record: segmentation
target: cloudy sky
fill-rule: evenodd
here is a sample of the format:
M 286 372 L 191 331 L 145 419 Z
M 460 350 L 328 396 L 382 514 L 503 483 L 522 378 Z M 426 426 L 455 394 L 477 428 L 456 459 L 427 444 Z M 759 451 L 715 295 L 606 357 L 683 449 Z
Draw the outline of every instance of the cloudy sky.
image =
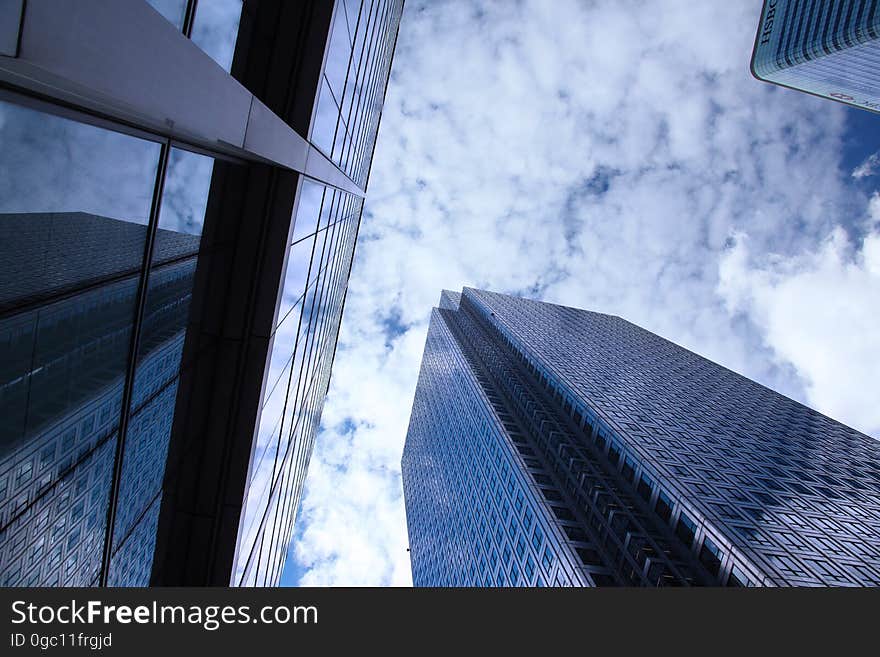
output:
M 749 60 L 760 9 L 759 0 L 696 3 L 686 0 L 466 2 L 462 0 L 408 0 L 400 32 L 329 394 L 284 577 L 285 585 L 407 585 L 411 584 L 399 463 L 430 313 L 442 288 L 480 287 L 618 315 L 876 437 L 880 437 L 880 406 L 876 398 L 880 337 L 875 318 L 880 291 L 880 116 L 758 82 L 749 75 Z

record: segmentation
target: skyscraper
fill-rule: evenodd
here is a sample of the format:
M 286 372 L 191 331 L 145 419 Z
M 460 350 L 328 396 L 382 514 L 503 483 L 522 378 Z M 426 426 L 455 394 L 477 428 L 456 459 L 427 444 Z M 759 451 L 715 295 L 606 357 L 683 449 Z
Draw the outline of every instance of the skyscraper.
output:
M 880 14 L 877 10 L 878 0 L 765 0 L 756 37 L 751 65 L 752 74 L 759 79 L 873 111 L 880 111 Z
M 402 460 L 403 478 L 414 584 L 421 586 L 720 585 L 732 586 L 823 585 L 880 585 L 880 442 L 617 317 L 467 288 L 460 294 L 444 291 L 432 315 Z
M 84 0 L 74 3 L 32 0 L 0 3 L 0 338 L 0 585 L 266 585 L 278 582 L 329 379 L 376 137 L 403 4 L 402 0 L 198 0 Z

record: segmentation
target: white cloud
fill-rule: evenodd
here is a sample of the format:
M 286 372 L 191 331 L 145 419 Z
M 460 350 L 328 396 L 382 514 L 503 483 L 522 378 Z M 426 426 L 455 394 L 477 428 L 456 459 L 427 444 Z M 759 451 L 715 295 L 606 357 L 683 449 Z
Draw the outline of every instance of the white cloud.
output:
M 850 425 L 880 438 L 880 406 L 877 402 L 877 367 L 880 350 L 880 331 L 877 326 L 877 310 L 880 306 L 880 233 L 870 232 L 856 249 L 841 229 L 836 229 L 817 251 L 790 258 L 777 258 L 758 268 L 749 263 L 748 241 L 743 235 L 721 260 L 719 290 L 732 312 L 745 312 L 761 327 L 766 342 L 780 358 L 793 364 L 806 381 L 807 403 L 833 418 L 846 418 Z
M 866 202 L 840 167 L 846 111 L 838 105 L 755 81 L 747 70 L 757 18 L 754 2 L 518 2 L 465 3 L 436 0 L 406 4 L 331 385 L 292 550 L 305 584 L 409 583 L 399 464 L 430 310 L 443 288 L 482 287 L 617 314 L 793 397 L 806 401 L 818 374 L 778 352 L 754 304 L 731 316 L 729 300 L 719 294 L 719 263 L 734 256 L 728 241 L 731 234 L 748 234 L 751 261 L 811 255 L 843 219 L 841 211 Z M 855 423 L 857 408 L 836 418 Z M 846 389 L 849 379 L 827 384 Z
M 851 176 L 856 179 L 859 179 L 875 175 L 880 164 L 880 153 L 874 153 L 866 158 L 866 159 L 851 172 Z

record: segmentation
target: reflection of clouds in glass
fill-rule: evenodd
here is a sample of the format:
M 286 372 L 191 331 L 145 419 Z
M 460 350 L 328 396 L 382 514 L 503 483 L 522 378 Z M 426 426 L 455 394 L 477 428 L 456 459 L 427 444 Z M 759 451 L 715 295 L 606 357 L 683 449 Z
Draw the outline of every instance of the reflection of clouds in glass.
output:
M 178 29 L 182 29 L 187 5 L 187 0 L 147 0 L 150 5 Z
M 234 53 L 242 7 L 242 0 L 203 0 L 198 3 L 194 20 L 191 38 L 193 42 L 227 71 L 230 70 Z
M 170 154 L 166 177 L 159 224 L 159 228 L 200 236 L 203 227 L 214 160 L 206 156 L 174 148 Z
M 342 3 L 338 3 L 331 32 L 327 58 L 325 65 L 325 75 L 337 99 L 341 99 L 352 49 Z
M 318 102 L 318 106 L 314 117 L 311 138 L 312 143 L 328 155 L 332 153 L 335 134 L 339 117 L 339 111 L 326 80 L 323 80 Z
M 3 146 L 0 156 L 0 212 L 84 212 L 146 224 L 148 220 L 159 145 L 139 139 L 10 104 L 0 102 L 0 142 Z
M 356 24 L 361 7 L 361 3 L 360 0 L 344 0 L 343 5 L 345 6 L 349 28 L 351 32 L 353 32 Z
M 304 179 L 300 190 L 296 213 L 294 220 L 294 230 L 292 235 L 291 242 L 295 242 L 303 237 L 314 233 L 317 229 L 317 223 L 325 187 L 310 180 Z

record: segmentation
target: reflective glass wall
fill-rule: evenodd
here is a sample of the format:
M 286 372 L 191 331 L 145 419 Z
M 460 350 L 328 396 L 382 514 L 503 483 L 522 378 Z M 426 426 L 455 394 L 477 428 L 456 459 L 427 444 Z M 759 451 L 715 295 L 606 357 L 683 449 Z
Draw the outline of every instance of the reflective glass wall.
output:
M 266 585 L 278 580 L 280 572 L 328 384 L 345 291 L 363 200 L 344 192 L 303 179 L 299 193 L 278 310 L 250 473 L 248 493 L 243 513 L 234 583 L 241 585 Z
M 149 580 L 157 503 L 161 487 L 190 296 L 214 160 L 145 135 L 132 136 L 5 100 L 0 105 L 0 278 L 0 408 L 4 421 L 0 427 L 0 580 L 3 585 L 45 585 L 146 584 Z M 138 558 L 120 560 L 117 553 Z
M 169 87 L 126 96 L 125 107 L 102 105 L 114 91 L 108 80 L 94 99 L 84 76 L 74 97 L 64 94 L 64 84 L 28 88 L 0 61 L 0 413 L 0 585 L 140 586 L 154 584 L 268 585 L 279 579 L 328 385 L 369 168 L 403 2 L 398 0 L 287 3 L 281 0 L 150 0 L 99 16 L 76 16 L 80 23 L 101 26 L 91 37 L 95 49 L 164 44 L 176 55 L 161 77 Z M 57 45 L 58 15 L 75 10 L 62 4 L 52 13 L 27 12 L 23 32 L 62 59 L 81 55 Z M 291 150 L 302 149 L 318 174 L 292 156 L 268 161 L 260 146 L 280 138 Z M 193 87 L 218 99 L 248 99 L 242 114 L 209 99 L 193 114 Z M 179 112 L 187 128 L 176 131 L 173 119 L 152 121 L 155 95 L 166 113 Z M 150 71 L 126 70 L 118 83 L 149 77 Z M 260 119 L 252 123 L 250 109 L 260 106 Z
M 336 3 L 322 81 L 312 127 L 311 140 L 359 185 L 365 186 L 373 151 L 400 15 L 403 3 L 393 0 L 345 0 Z
M 250 586 L 272 585 L 279 581 L 328 385 L 345 294 L 364 199 L 309 179 L 302 179 L 291 224 L 291 233 L 271 346 L 239 534 L 232 584 Z M 340 0 L 334 6 L 310 131 L 310 141 L 359 186 L 366 186 L 403 3 L 397 0 Z

